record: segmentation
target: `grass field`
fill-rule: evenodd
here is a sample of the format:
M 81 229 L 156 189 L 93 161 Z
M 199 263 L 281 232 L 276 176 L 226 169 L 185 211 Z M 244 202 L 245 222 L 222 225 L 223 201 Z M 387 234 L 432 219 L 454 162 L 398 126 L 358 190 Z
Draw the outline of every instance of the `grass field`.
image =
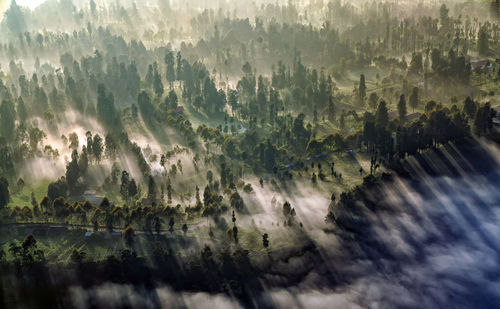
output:
M 47 194 L 47 190 L 49 183 L 50 185 L 51 180 L 46 179 L 30 185 L 25 185 L 21 190 L 17 189 L 16 185 L 11 186 L 11 193 L 9 207 L 13 207 L 18 206 L 22 207 L 27 206 L 31 207 L 31 193 L 33 192 L 37 201 L 40 202 Z

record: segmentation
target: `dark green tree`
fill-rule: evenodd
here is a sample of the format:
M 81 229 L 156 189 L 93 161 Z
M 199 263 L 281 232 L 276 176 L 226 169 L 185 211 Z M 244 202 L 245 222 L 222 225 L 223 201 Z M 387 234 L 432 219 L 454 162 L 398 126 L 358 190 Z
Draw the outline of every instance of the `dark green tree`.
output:
M 182 57 L 181 52 L 177 52 L 176 59 L 176 79 L 180 81 L 183 80 L 183 67 L 182 63 L 183 61 Z
M 99 163 L 101 161 L 104 148 L 102 139 L 97 133 L 93 138 L 92 145 L 92 149 L 93 155 L 96 160 Z
M 409 101 L 409 106 L 411 107 L 413 111 L 418 107 L 419 103 L 419 91 L 418 87 L 414 87 L 410 96 Z
M 10 200 L 9 184 L 6 178 L 2 177 L 0 179 L 0 209 L 1 209 L 7 206 Z
M 159 235 L 161 234 L 162 222 L 161 218 L 157 216 L 155 216 L 153 220 L 153 224 L 157 235 Z
M 60 197 L 67 198 L 68 186 L 66 181 L 63 176 L 62 178 L 58 180 L 55 182 L 50 183 L 48 187 L 47 195 L 51 200 L 55 200 L 55 199 Z
M 365 100 L 366 96 L 366 83 L 364 74 L 360 74 L 360 79 L 358 91 L 360 105 L 364 105 Z
M 463 112 L 469 119 L 474 119 L 474 117 L 476 113 L 476 109 L 477 109 L 476 105 L 469 95 L 464 101 Z
M 148 179 L 148 198 L 151 203 L 155 203 L 156 199 L 156 184 L 153 176 L 149 174 Z
M 490 50 L 489 43 L 489 34 L 485 24 L 479 29 L 478 34 L 478 40 L 477 44 L 478 52 L 481 56 L 487 56 L 489 53 L 489 48 Z
M 161 76 L 159 72 L 158 64 L 155 62 L 153 66 L 153 86 L 155 94 L 156 94 L 159 98 L 162 97 L 164 90 L 163 84 L 161 78 Z
M 166 54 L 165 58 L 166 70 L 166 78 L 169 83 L 170 88 L 174 87 L 173 86 L 173 84 L 176 79 L 176 72 L 174 66 L 174 55 L 172 51 L 170 51 Z
M 266 248 L 266 250 L 269 246 L 269 235 L 266 233 L 264 233 L 262 239 L 264 248 Z
M 231 207 L 237 211 L 241 211 L 244 210 L 245 207 L 244 202 L 239 193 L 237 191 L 233 193 L 230 198 Z
M 9 141 L 14 138 L 15 128 L 16 113 L 14 105 L 11 100 L 3 100 L 0 106 L 0 126 L 1 134 L 5 139 Z
M 97 117 L 103 126 L 109 130 L 113 129 L 117 129 L 119 126 L 119 119 L 118 117 L 119 113 L 117 113 L 114 103 L 114 96 L 110 93 L 106 93 L 106 89 L 101 83 L 98 87 L 97 96 Z
M 73 196 L 78 196 L 81 192 L 81 187 L 79 183 L 80 175 L 80 168 L 78 164 L 78 160 L 79 158 L 78 153 L 75 149 L 72 153 L 71 160 L 66 167 L 66 181 L 70 195 Z
M 474 118 L 473 127 L 474 133 L 475 133 L 480 136 L 488 134 L 491 130 L 493 126 L 492 120 L 493 118 L 493 111 L 492 111 L 490 103 L 488 103 L 481 105 L 477 110 Z
M 130 225 L 128 225 L 122 232 L 122 237 L 125 244 L 128 248 L 132 248 L 134 242 L 135 232 L 132 226 Z
M 26 122 L 26 121 L 28 117 L 28 112 L 26 106 L 22 97 L 19 97 L 17 103 L 17 113 L 18 117 L 21 122 Z
M 369 97 L 368 104 L 373 110 L 377 108 L 377 104 L 379 99 L 377 94 L 376 92 L 372 92 Z
M 382 100 L 379 104 L 376 113 L 375 118 L 375 122 L 376 126 L 380 128 L 384 128 L 388 126 L 389 118 L 388 111 L 386 106 L 386 102 Z
M 136 181 L 132 178 L 129 183 L 128 185 L 127 192 L 129 198 L 134 198 L 138 193 L 138 189 Z
M 407 111 L 405 95 L 401 95 L 397 106 L 400 123 L 403 124 L 406 122 Z
M 146 123 L 146 124 L 150 124 L 151 120 L 153 119 L 154 113 L 154 107 L 151 103 L 150 97 L 149 96 L 147 92 L 143 91 L 139 94 L 138 99 L 138 104 L 139 110 L 143 119 Z
M 105 154 L 109 159 L 114 160 L 116 157 L 117 150 L 118 146 L 114 138 L 111 134 L 107 133 L 105 137 Z
M 175 222 L 173 217 L 171 217 L 169 221 L 169 232 L 172 234 L 174 230 L 174 226 Z

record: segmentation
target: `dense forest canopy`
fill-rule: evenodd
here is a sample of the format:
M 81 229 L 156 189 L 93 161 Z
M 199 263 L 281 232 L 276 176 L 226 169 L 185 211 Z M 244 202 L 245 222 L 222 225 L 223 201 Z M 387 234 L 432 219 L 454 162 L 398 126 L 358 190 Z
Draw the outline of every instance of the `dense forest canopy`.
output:
M 492 307 L 500 301 L 498 292 L 486 287 L 499 286 L 498 267 L 494 262 L 480 268 L 478 261 L 499 259 L 494 226 L 500 224 L 498 184 L 500 177 L 499 135 L 500 85 L 500 1 L 258 0 L 254 1 L 156 0 L 57 0 L 0 2 L 0 205 L 0 307 L 208 307 L 330 307 L 333 300 L 341 307 Z M 440 267 L 442 260 L 461 261 L 449 267 Z M 463 260 L 463 251 L 471 252 L 471 258 Z M 463 272 L 478 274 L 464 277 Z

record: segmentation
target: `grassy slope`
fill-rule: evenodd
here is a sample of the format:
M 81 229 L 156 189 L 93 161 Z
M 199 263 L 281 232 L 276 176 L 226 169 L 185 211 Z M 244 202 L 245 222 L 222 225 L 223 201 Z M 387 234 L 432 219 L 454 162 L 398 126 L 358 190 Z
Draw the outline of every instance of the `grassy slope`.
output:
M 31 207 L 31 192 L 33 192 L 37 201 L 40 202 L 43 198 L 43 197 L 47 195 L 47 189 L 49 184 L 51 180 L 46 179 L 31 185 L 26 185 L 20 192 L 14 184 L 10 186 L 11 193 L 11 197 L 9 207 L 13 207 L 18 206 L 22 207 L 27 206 Z

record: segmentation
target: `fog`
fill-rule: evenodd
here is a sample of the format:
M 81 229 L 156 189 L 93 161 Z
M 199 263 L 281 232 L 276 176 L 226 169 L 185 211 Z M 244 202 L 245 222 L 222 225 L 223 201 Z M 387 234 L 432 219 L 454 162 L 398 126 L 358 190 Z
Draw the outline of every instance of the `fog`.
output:
M 298 185 L 302 188 L 291 195 L 284 193 L 278 197 L 278 206 L 286 199 L 297 209 L 297 220 L 304 222 L 305 232 L 318 249 L 320 260 L 308 255 L 292 258 L 286 263 L 277 263 L 274 268 L 284 274 L 294 274 L 297 269 L 310 267 L 313 260 L 317 262 L 300 282 L 285 289 L 274 288 L 269 284 L 278 278 L 263 278 L 265 292 L 254 295 L 256 307 L 296 308 L 417 308 L 443 308 L 452 303 L 454 308 L 494 308 L 500 300 L 500 241 L 497 236 L 500 232 L 500 159 L 498 146 L 485 144 L 470 158 L 470 150 L 457 156 L 453 147 L 448 147 L 440 151 L 428 153 L 420 158 L 410 160 L 412 179 L 396 177 L 376 192 L 373 198 L 383 196 L 376 211 L 359 204 L 354 210 L 343 210 L 345 215 L 351 211 L 364 217 L 363 221 L 356 221 L 348 228 L 324 223 L 324 214 L 328 206 L 328 201 L 314 194 L 304 184 Z M 100 304 L 108 308 L 119 308 L 126 306 L 149 308 L 171 307 L 202 308 L 210 307 L 229 308 L 248 306 L 225 294 L 178 292 L 164 286 L 150 289 L 112 284 L 89 288 L 72 287 L 68 302 L 79 308 L 88 308 L 93 304 Z M 254 210 L 253 221 L 268 227 L 270 222 L 280 220 L 281 207 L 273 208 L 269 204 L 274 193 L 255 186 L 256 196 L 253 201 L 245 195 L 246 203 L 262 205 L 260 210 Z M 283 231 L 275 225 L 269 232 L 272 243 Z M 457 161 L 440 160 L 440 158 L 462 157 Z M 439 169 L 445 176 L 432 176 Z M 455 170 L 444 171 L 445 167 L 455 166 Z M 252 222 L 245 221 L 238 223 L 243 227 Z M 425 165 L 425 161 L 434 162 L 434 166 Z M 331 231 L 325 234 L 324 227 Z
M 5 209 L 0 209 L 0 225 L 61 227 L 80 235 L 55 245 L 47 231 L 40 242 L 50 258 L 42 261 L 49 271 L 63 264 L 71 285 L 59 298 L 61 307 L 95 308 L 496 308 L 500 302 L 500 147 L 487 139 L 496 132 L 487 118 L 498 99 L 499 65 L 491 63 L 498 55 L 498 25 L 487 1 L 425 1 L 219 0 L 94 0 L 53 0 L 19 1 L 0 0 L 0 92 L 2 120 L 16 127 L 1 126 L 4 158 L 22 158 L 0 170 L 8 176 Z M 222 278 L 209 294 L 206 283 L 188 282 L 191 290 L 180 290 L 156 281 L 148 286 L 112 282 L 115 278 L 103 278 L 96 286 L 78 281 L 80 266 L 108 265 L 103 252 L 117 255 L 110 263 L 123 263 L 121 254 L 137 253 L 144 269 L 155 270 L 158 255 L 184 274 L 208 276 L 206 261 L 199 262 L 203 246 L 209 245 L 220 268 L 224 252 L 246 267 L 238 252 L 246 249 L 256 277 L 237 280 Z M 62 188 L 67 212 L 57 203 L 45 207 L 43 217 L 26 207 L 23 214 L 12 211 L 23 188 L 45 192 L 36 186 L 43 181 L 54 181 L 66 175 Z M 81 155 L 88 131 L 111 139 L 110 156 L 103 149 L 89 155 L 90 164 L 70 167 L 72 149 L 66 140 L 72 132 L 78 134 L 78 151 Z M 85 191 L 116 199 L 101 208 L 70 206 L 85 197 L 75 187 L 80 181 Z M 0 267 L 15 266 L 21 260 L 15 250 L 2 250 Z M 414 121 L 408 121 L 405 95 L 415 94 Z M 47 135 L 32 147 L 33 139 L 26 131 L 37 127 Z M 339 191 L 357 191 L 350 205 L 340 203 Z M 315 157 L 328 175 L 320 168 L 299 166 Z M 16 301 L 18 291 L 10 293 L 0 279 L 0 304 L 4 289 Z M 380 169 L 367 178 L 370 158 Z M 95 238 L 84 238 L 78 228 L 92 229 Z M 244 206 L 232 205 L 232 197 L 241 195 Z M 125 170 L 138 183 L 136 188 L 127 183 Z M 294 211 L 284 215 L 283 203 L 289 202 Z M 112 165 L 120 169 L 110 184 Z M 401 99 L 396 111 L 390 97 Z M 376 95 L 373 103 L 367 101 L 368 91 Z M 119 235 L 130 226 L 133 236 Z M 407 136 L 422 138 L 414 146 Z M 325 218 L 331 210 L 336 219 L 332 221 Z M 2 238 L 0 249 L 11 246 Z M 479 58 L 490 59 L 479 67 Z M 459 127 L 463 132 L 446 132 Z M 24 228 L 15 237 L 22 239 Z M 197 186 L 201 197 L 194 196 Z

